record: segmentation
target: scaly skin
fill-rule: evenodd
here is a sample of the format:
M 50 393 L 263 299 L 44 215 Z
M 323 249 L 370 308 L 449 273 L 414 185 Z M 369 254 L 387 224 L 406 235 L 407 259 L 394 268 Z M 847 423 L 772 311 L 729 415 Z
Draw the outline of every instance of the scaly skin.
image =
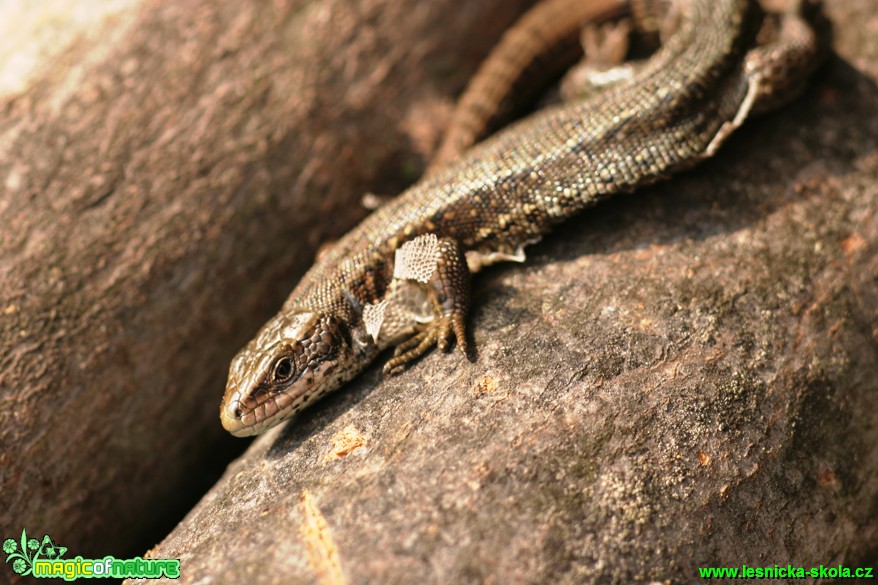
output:
M 435 345 L 447 348 L 454 339 L 466 351 L 465 322 L 468 306 L 469 272 L 498 260 L 523 259 L 520 250 L 557 224 L 607 196 L 634 190 L 694 165 L 713 154 L 731 132 L 753 112 L 778 105 L 794 96 L 820 60 L 823 45 L 806 20 L 793 11 L 782 14 L 775 39 L 756 41 L 764 16 L 757 3 L 747 0 L 679 0 L 675 5 L 676 31 L 634 77 L 586 99 L 541 111 L 467 151 L 460 159 L 436 171 L 367 218 L 313 265 L 279 312 L 233 360 L 220 414 L 224 427 L 237 437 L 258 434 L 281 422 L 359 373 L 387 346 L 397 349 L 385 372 L 394 373 Z M 436 248 L 429 248 L 431 276 L 416 280 L 394 260 L 396 251 L 405 244 L 424 250 L 430 233 Z M 623 2 L 602 0 L 600 9 L 622 8 Z

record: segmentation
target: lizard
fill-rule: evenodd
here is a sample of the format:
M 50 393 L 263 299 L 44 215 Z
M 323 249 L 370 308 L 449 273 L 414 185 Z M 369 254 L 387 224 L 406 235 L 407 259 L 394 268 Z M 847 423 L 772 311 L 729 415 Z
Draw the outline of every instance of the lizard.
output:
M 826 39 L 815 26 L 820 6 L 803 0 L 777 14 L 766 14 L 756 0 L 676 0 L 663 3 L 664 17 L 674 19 L 673 32 L 633 76 L 592 95 L 541 110 L 501 130 L 435 170 L 368 217 L 321 256 L 300 281 L 281 309 L 233 359 L 219 413 L 223 427 L 237 437 L 259 434 L 289 418 L 362 372 L 384 349 L 395 348 L 383 372 L 394 375 L 435 346 L 447 351 L 455 343 L 471 359 L 466 325 L 471 274 L 496 261 L 524 261 L 523 249 L 560 223 L 605 198 L 641 188 L 693 166 L 712 155 L 750 115 L 778 107 L 798 95 L 825 52 Z M 594 0 L 590 15 L 630 5 L 622 0 Z M 549 0 L 573 8 L 588 0 Z

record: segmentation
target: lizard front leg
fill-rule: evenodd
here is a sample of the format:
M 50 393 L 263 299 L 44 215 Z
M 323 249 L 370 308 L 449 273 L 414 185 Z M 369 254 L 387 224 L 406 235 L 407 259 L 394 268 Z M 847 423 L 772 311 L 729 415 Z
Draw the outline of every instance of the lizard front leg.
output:
M 464 254 L 458 242 L 451 238 L 439 238 L 434 234 L 426 234 L 411 240 L 398 249 L 395 255 L 394 278 L 381 305 L 380 313 L 382 322 L 377 325 L 373 323 L 368 327 L 374 332 L 379 343 L 396 344 L 394 354 L 384 367 L 385 376 L 401 372 L 413 361 L 435 346 L 447 352 L 455 339 L 463 354 L 469 357 L 469 346 L 466 335 L 466 320 L 469 308 L 470 274 Z

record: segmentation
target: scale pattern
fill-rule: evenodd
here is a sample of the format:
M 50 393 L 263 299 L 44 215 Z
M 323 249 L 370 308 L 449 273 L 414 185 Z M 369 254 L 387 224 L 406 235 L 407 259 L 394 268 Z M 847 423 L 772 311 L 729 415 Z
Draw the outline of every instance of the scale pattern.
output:
M 818 62 L 823 48 L 808 22 L 796 10 L 783 14 L 766 30 L 762 10 L 753 0 L 680 0 L 672 4 L 676 25 L 674 32 L 634 77 L 587 99 L 547 109 L 509 127 L 463 154 L 458 160 L 433 173 L 370 216 L 336 244 L 303 278 L 280 312 L 234 360 L 220 414 L 225 427 L 236 435 L 256 434 L 285 419 L 361 371 L 385 347 L 394 346 L 396 351 L 384 371 L 394 373 L 436 344 L 446 349 L 453 339 L 466 351 L 464 326 L 469 300 L 469 275 L 465 262 L 472 256 L 490 260 L 520 258 L 520 248 L 599 200 L 653 183 L 710 156 L 752 112 L 779 105 L 794 96 Z M 394 278 L 395 253 L 407 243 L 425 234 L 441 243 L 436 271 L 428 284 L 408 285 L 405 272 Z M 309 361 L 288 377 L 285 359 L 302 354 L 302 340 L 324 339 L 332 354 L 309 356 Z M 419 305 L 432 305 L 432 319 L 408 318 L 402 299 L 414 293 Z M 363 318 L 366 306 L 370 310 L 368 332 Z M 390 314 L 392 326 L 380 324 Z M 604 7 L 625 4 L 604 1 Z

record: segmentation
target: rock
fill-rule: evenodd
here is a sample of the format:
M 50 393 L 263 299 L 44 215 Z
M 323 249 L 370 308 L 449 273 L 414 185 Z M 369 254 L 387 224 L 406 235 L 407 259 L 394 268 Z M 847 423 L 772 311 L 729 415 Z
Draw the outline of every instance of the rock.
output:
M 878 183 L 876 57 L 854 41 L 878 15 L 874 4 L 828 2 L 841 54 L 820 70 L 803 98 L 782 111 L 748 122 L 710 162 L 654 188 L 599 205 L 529 250 L 529 263 L 492 269 L 475 281 L 472 329 L 479 354 L 475 363 L 436 351 L 400 377 L 381 381 L 378 364 L 344 390 L 260 438 L 150 556 L 182 559 L 183 582 L 318 583 L 577 583 L 696 582 L 699 567 L 866 566 L 876 561 L 878 474 L 878 377 Z

